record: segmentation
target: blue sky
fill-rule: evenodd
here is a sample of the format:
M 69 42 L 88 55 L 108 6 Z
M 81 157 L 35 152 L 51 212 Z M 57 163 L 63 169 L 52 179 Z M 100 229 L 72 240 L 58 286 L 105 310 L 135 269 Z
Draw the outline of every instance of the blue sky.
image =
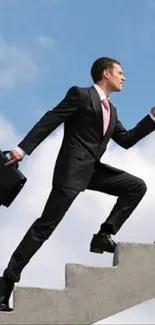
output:
M 0 137 L 1 150 L 11 143 L 14 147 L 18 142 L 48 109 L 54 107 L 63 97 L 71 85 L 86 86 L 92 85 L 90 70 L 93 61 L 100 56 L 109 56 L 115 58 L 121 62 L 126 80 L 122 93 L 112 94 L 111 98 L 118 111 L 120 119 L 127 128 L 134 126 L 145 115 L 155 103 L 154 81 L 155 35 L 155 0 L 115 0 L 108 1 L 100 0 L 0 0 Z M 26 272 L 21 283 L 27 285 L 47 286 L 51 285 L 51 279 L 41 276 L 46 271 L 55 275 L 53 285 L 63 284 L 64 264 L 69 261 L 83 263 L 87 262 L 94 265 L 103 263 L 98 257 L 88 255 L 87 248 L 90 234 L 86 231 L 93 233 L 95 227 L 94 212 L 99 214 L 103 209 L 103 201 L 94 194 L 85 195 L 83 201 L 79 201 L 77 218 L 70 220 L 70 225 L 76 228 L 76 233 L 70 237 L 66 236 L 62 244 L 62 238 L 68 230 L 68 221 L 61 226 L 52 239 L 56 242 L 57 252 L 53 249 L 52 254 L 56 254 L 57 263 L 48 264 L 50 251 L 42 251 L 38 254 L 44 254 L 45 258 L 44 263 L 39 264 L 42 258 L 34 259 L 34 263 Z M 41 211 L 48 189 L 51 185 L 51 169 L 54 165 L 55 154 L 59 147 L 60 141 L 56 134 L 45 146 L 38 150 L 30 160 L 23 167 L 28 176 L 28 185 L 9 212 L 3 210 L 4 215 L 1 238 L 5 238 L 5 233 L 10 233 L 10 243 L 7 248 L 7 252 L 0 251 L 5 263 L 0 266 L 1 271 L 10 255 L 15 244 L 26 231 L 30 221 L 34 220 Z M 145 178 L 148 182 L 149 193 L 144 202 L 141 206 L 136 221 L 132 221 L 121 233 L 119 238 L 126 240 L 146 240 L 153 241 L 155 225 L 153 200 L 154 196 L 154 166 L 155 160 L 153 135 L 150 142 L 146 142 L 142 149 L 134 149 L 127 153 L 118 148 L 115 152 L 110 151 L 107 159 L 114 161 L 119 168 L 122 164 L 125 169 Z M 47 170 L 43 169 L 47 149 L 51 148 L 51 143 L 54 144 L 51 160 L 48 164 Z M 82 211 L 90 206 L 85 212 L 85 217 L 90 219 L 90 230 L 83 228 Z M 150 206 L 150 223 L 146 221 L 147 207 Z M 107 208 L 111 207 L 112 198 L 106 197 Z M 110 257 L 105 257 L 104 263 L 110 265 L 111 261 Z M 21 207 L 20 202 L 23 194 L 25 208 Z M 36 277 L 36 268 L 38 264 L 41 271 Z M 139 231 L 139 223 L 143 214 L 143 222 Z M 39 181 L 45 185 L 41 193 L 40 189 L 42 185 Z M 79 235 L 82 243 L 79 246 Z M 38 178 L 39 172 L 43 177 Z M 29 195 L 31 189 L 33 197 Z M 36 156 L 38 164 L 36 168 Z
M 115 1 L 93 0 L 35 0 L 31 1 L 23 0 L 0 0 L 0 32 L 1 38 L 0 49 L 4 41 L 8 52 L 14 47 L 21 51 L 19 58 L 22 62 L 22 55 L 29 56 L 27 64 L 32 64 L 32 74 L 30 73 L 31 67 L 27 78 L 22 75 L 26 71 L 19 68 L 18 76 L 12 82 L 11 88 L 7 83 L 1 82 L 0 109 L 14 124 L 19 131 L 25 133 L 47 109 L 57 104 L 65 94 L 68 88 L 73 85 L 86 86 L 91 85 L 90 68 L 93 61 L 100 56 L 111 56 L 121 61 L 127 81 L 121 94 L 112 94 L 113 103 L 118 107 L 120 117 L 127 127 L 134 125 L 139 119 L 145 115 L 154 103 L 154 57 L 155 47 L 154 42 L 155 30 L 154 26 L 155 12 L 155 3 L 151 0 L 138 0 L 134 1 L 122 0 Z M 14 68 L 14 60 L 8 62 L 5 56 L 0 58 L 0 69 Z

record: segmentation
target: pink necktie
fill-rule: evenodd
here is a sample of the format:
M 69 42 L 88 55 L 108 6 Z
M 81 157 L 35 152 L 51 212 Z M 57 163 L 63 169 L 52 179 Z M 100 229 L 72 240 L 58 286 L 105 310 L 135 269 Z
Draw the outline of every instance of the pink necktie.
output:
M 105 99 L 101 101 L 104 106 L 103 113 L 103 122 L 104 120 L 103 130 L 104 134 L 105 134 L 108 128 L 110 120 L 110 106 L 109 102 L 107 98 L 105 98 Z

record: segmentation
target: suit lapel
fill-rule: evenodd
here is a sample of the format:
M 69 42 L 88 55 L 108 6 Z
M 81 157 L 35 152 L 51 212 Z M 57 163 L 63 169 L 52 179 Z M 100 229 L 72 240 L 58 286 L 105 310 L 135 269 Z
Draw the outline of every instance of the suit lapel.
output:
M 90 96 L 92 104 L 93 109 L 97 118 L 101 132 L 102 135 L 103 133 L 103 119 L 102 108 L 100 98 L 95 88 L 93 86 L 88 89 Z
M 112 103 L 110 102 L 111 113 L 110 117 L 110 121 L 108 129 L 106 133 L 106 134 L 110 135 L 113 131 L 114 127 L 115 129 L 116 119 L 116 109 Z

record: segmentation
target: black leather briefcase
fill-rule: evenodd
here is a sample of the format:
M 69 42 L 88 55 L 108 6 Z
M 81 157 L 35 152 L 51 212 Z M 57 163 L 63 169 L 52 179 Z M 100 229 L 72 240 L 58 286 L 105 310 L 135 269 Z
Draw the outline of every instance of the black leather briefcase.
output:
M 18 167 L 18 163 L 11 165 L 7 166 L 3 165 L 10 159 L 6 155 L 10 152 L 8 151 L 1 151 L 0 149 L 0 205 L 5 205 L 3 206 L 9 207 L 11 203 L 12 203 L 23 187 L 27 180 L 25 176 L 19 171 Z

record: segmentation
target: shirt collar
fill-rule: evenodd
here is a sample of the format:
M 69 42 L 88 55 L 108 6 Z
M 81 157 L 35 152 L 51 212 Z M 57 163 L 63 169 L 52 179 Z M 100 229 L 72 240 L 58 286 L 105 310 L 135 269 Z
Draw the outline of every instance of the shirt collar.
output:
M 106 97 L 109 101 L 110 100 L 109 96 L 108 98 L 107 97 L 102 89 L 96 84 L 95 84 L 93 85 L 96 90 L 97 91 L 99 96 L 102 102 L 105 98 L 106 100 Z

